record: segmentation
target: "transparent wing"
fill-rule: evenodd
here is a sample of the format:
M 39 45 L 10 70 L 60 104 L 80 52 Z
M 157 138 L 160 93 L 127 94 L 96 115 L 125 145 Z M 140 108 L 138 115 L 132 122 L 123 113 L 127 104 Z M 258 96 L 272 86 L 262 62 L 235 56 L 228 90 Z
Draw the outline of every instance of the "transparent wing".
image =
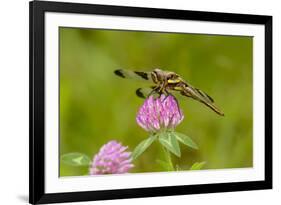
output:
M 142 88 L 138 88 L 136 91 L 136 95 L 141 98 L 145 98 L 144 99 L 151 95 L 157 94 L 157 92 L 154 92 L 154 90 L 155 86 L 151 86 L 151 87 Z
M 148 81 L 153 82 L 151 76 L 151 72 L 135 71 L 122 69 L 118 69 L 114 71 L 115 74 L 120 77 L 124 78 L 137 80 Z

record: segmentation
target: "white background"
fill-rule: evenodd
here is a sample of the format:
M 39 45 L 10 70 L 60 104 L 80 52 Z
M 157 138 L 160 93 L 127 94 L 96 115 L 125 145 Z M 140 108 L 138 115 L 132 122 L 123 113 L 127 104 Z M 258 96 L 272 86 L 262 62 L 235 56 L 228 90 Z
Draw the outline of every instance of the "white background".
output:
M 1 95 L 0 106 L 0 135 L 1 139 L 0 148 L 0 204 L 26 204 L 28 197 L 28 44 L 28 1 L 22 0 L 2 1 L 1 8 L 0 57 L 0 91 Z M 280 191 L 281 185 L 280 152 L 280 125 L 281 111 L 280 107 L 281 103 L 281 95 L 277 88 L 281 85 L 280 81 L 281 73 L 281 62 L 280 58 L 281 50 L 280 44 L 281 28 L 281 7 L 276 0 L 259 1 L 241 0 L 230 1 L 220 0 L 195 0 L 191 1 L 183 0 L 155 0 L 151 1 L 137 0 L 80 0 L 84 2 L 104 4 L 113 4 L 135 6 L 167 8 L 193 10 L 203 10 L 223 12 L 248 13 L 257 14 L 266 14 L 274 16 L 274 32 L 273 43 L 274 51 L 273 59 L 274 72 L 274 142 L 274 190 L 228 193 L 208 194 L 181 196 L 148 198 L 142 199 L 133 199 L 78 203 L 81 204 L 118 204 L 122 205 L 137 204 L 150 204 L 154 203 L 171 204 L 199 204 L 234 205 L 247 203 L 256 204 L 280 204 L 276 201 L 281 200 Z M 74 3 L 78 0 L 72 0 Z

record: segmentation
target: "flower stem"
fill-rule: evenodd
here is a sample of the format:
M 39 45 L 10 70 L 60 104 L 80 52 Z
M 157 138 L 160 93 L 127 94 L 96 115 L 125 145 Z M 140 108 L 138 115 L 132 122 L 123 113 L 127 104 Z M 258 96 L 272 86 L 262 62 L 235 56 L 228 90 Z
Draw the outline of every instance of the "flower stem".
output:
M 167 163 L 167 166 L 168 170 L 166 171 L 174 171 L 175 170 L 173 164 L 170 152 L 169 153 L 169 149 L 168 151 L 164 146 L 163 148 L 165 156 L 165 159 Z

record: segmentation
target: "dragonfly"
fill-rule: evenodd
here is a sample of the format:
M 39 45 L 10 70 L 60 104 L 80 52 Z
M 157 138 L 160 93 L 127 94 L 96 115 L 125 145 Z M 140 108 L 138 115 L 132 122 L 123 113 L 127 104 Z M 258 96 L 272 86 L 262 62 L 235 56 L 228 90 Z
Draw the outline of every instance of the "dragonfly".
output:
M 139 71 L 135 71 L 123 69 L 118 69 L 113 72 L 117 75 L 122 78 L 138 80 L 147 81 L 153 84 L 148 88 L 138 88 L 136 91 L 137 96 L 142 98 L 146 98 L 151 95 L 158 94 L 160 95 L 163 94 L 166 96 L 172 95 L 173 96 L 172 92 L 176 92 L 183 96 L 191 98 L 205 105 L 211 109 L 220 116 L 224 116 L 224 114 L 214 103 L 214 99 L 201 90 L 194 87 L 186 81 L 178 74 L 174 72 L 170 71 L 165 71 L 157 68 L 149 72 Z

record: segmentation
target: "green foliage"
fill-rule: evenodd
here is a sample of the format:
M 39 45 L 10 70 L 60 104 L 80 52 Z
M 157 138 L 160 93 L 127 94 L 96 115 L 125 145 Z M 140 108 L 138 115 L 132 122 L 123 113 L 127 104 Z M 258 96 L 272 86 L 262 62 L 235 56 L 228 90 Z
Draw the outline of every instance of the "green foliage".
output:
M 156 139 L 156 136 L 153 135 L 144 140 L 140 143 L 137 146 L 132 153 L 132 159 L 134 160 L 144 152 Z
M 207 162 L 198 162 L 194 163 L 191 167 L 190 170 L 201 170 L 202 168 L 206 163 Z
M 174 154 L 179 157 L 181 156 L 180 147 L 175 134 L 172 132 L 163 132 L 158 135 L 159 137 L 159 141 L 163 146 Z
M 189 137 L 184 134 L 176 132 L 173 134 L 176 136 L 177 140 L 186 145 L 194 149 L 198 149 L 198 147 L 196 143 Z
M 72 166 L 89 166 L 91 162 L 90 158 L 86 155 L 81 153 L 68 153 L 66 154 L 65 154 L 61 156 L 61 160 L 62 162 Z

